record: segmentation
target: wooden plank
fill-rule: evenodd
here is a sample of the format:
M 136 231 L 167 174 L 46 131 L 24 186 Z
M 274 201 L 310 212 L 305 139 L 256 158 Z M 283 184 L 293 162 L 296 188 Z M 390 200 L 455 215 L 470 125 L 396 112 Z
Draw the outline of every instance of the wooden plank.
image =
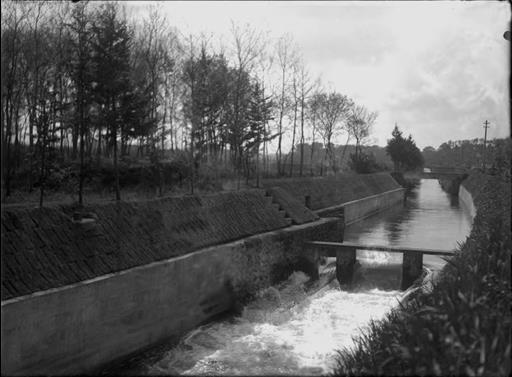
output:
M 425 249 L 406 247 L 396 247 L 376 245 L 364 245 L 348 242 L 339 243 L 335 242 L 313 241 L 307 243 L 310 245 L 321 248 L 332 249 L 348 249 L 355 248 L 359 250 L 377 251 L 381 251 L 393 253 L 402 253 L 406 252 L 415 253 L 419 253 L 431 255 L 447 255 L 449 256 L 454 255 L 454 252 L 449 250 L 431 249 Z

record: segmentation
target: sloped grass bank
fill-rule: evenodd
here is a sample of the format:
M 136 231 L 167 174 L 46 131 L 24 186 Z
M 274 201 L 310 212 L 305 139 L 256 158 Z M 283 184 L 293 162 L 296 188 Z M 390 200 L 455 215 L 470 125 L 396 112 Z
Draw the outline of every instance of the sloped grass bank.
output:
M 334 375 L 439 375 L 498 376 L 510 376 L 511 336 L 511 278 L 510 181 L 506 182 L 497 177 L 479 175 L 468 178 L 468 190 L 473 191 L 477 213 L 470 236 L 442 272 L 431 293 L 420 294 L 410 301 L 389 313 L 383 321 L 373 321 L 355 341 L 355 347 L 339 353 Z

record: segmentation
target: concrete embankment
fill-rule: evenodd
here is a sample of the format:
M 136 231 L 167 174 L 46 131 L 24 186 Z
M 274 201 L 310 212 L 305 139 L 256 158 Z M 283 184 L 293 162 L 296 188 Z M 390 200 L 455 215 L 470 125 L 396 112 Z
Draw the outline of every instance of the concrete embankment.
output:
M 479 202 L 482 191 L 485 186 L 490 178 L 490 176 L 477 172 L 473 172 L 461 183 L 459 189 L 458 194 L 460 202 L 465 206 L 470 214 L 472 219 L 474 219 L 476 215 L 477 209 L 477 203 Z
M 73 221 L 73 208 L 63 206 L 41 209 L 11 209 L 2 211 L 2 374 L 70 374 L 87 372 L 103 364 L 170 337 L 180 335 L 215 315 L 230 309 L 235 302 L 245 300 L 258 291 L 287 277 L 292 270 L 301 270 L 310 273 L 314 265 L 303 250 L 304 240 L 340 241 L 343 225 L 341 218 L 321 218 L 302 204 L 304 199 L 283 187 L 274 189 L 245 191 L 196 197 L 168 198 L 143 202 L 125 202 L 91 206 L 85 210 L 90 215 L 82 221 Z M 372 204 L 361 212 L 367 213 L 390 203 L 375 198 L 397 190 L 397 183 L 383 176 L 340 180 L 316 180 L 308 192 L 314 209 L 342 204 L 347 197 L 354 205 L 366 195 Z
M 336 177 L 318 178 L 297 178 L 277 180 L 264 180 L 264 187 L 277 187 L 281 188 L 307 207 L 311 209 L 318 215 L 322 217 L 338 216 L 343 212 L 346 225 L 356 222 L 403 201 L 405 190 L 387 173 L 378 173 L 362 175 L 340 175 Z

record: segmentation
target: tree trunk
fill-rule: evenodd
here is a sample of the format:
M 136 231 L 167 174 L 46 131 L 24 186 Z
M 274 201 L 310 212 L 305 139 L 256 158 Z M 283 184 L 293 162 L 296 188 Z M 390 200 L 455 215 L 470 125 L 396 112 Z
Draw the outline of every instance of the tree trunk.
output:
M 290 164 L 290 177 L 294 176 L 293 175 L 293 164 L 294 160 L 295 140 L 296 134 L 297 118 L 298 104 L 297 99 L 295 93 L 296 92 L 295 83 L 294 84 L 294 95 L 295 99 L 294 110 L 293 131 L 292 138 L 291 157 Z
M 83 196 L 84 174 L 84 151 L 85 147 L 84 142 L 84 133 L 85 125 L 84 108 L 83 101 L 80 101 L 80 158 L 80 166 L 79 189 L 79 194 L 78 203 L 81 208 L 83 205 Z
M 304 95 L 302 95 L 301 100 L 301 132 L 300 141 L 301 145 L 300 152 L 300 165 L 299 174 L 302 178 L 303 174 L 304 154 L 304 145 L 305 141 L 304 134 L 304 104 L 305 106 L 304 99 Z
M 112 133 L 113 153 L 114 167 L 115 181 L 115 185 L 116 201 L 121 201 L 120 190 L 119 177 L 118 158 L 117 135 L 117 125 L 114 120 L 114 125 L 112 126 L 111 135 Z M 112 103 L 112 112 L 115 113 L 115 104 L 113 100 Z

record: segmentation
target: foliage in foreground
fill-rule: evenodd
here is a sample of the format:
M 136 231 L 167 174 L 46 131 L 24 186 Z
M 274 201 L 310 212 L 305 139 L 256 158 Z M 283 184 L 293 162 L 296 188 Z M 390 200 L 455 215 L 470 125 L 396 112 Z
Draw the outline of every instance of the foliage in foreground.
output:
M 384 320 L 371 322 L 368 328 L 356 339 L 354 349 L 340 351 L 334 375 L 438 375 L 505 376 L 510 374 L 511 338 L 511 313 L 510 266 L 511 244 L 510 221 L 510 182 L 503 182 L 497 177 L 490 177 L 476 203 L 478 210 L 470 237 L 461 247 L 457 254 L 445 268 L 429 294 L 421 294 L 403 306 L 391 312 Z

